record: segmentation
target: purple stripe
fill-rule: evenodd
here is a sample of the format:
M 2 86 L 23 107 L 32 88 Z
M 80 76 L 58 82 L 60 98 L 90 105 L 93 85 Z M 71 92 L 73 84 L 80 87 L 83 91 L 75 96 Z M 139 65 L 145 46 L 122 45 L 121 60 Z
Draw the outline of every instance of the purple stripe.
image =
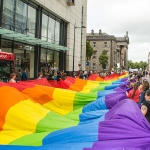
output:
M 116 92 L 118 93 L 113 93 L 105 96 L 105 102 L 108 109 L 110 109 L 114 106 L 119 102 L 122 100 L 126 99 L 127 97 L 125 93 L 126 92 Z
M 105 116 L 105 121 L 99 123 L 98 136 L 98 141 L 94 143 L 92 148 L 90 149 L 92 150 L 105 149 L 113 149 L 117 150 L 124 149 L 129 150 L 134 149 L 134 150 L 138 149 L 139 150 L 144 149 L 144 150 L 149 148 L 150 144 L 150 125 L 141 112 L 138 106 L 135 102 L 128 99 L 121 101 L 112 108 Z M 85 149 L 83 150 L 87 150 L 89 149 Z

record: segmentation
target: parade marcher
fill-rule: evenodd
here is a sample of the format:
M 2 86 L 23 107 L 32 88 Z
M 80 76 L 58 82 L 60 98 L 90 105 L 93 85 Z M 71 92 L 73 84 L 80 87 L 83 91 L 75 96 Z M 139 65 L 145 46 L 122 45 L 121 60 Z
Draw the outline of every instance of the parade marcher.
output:
M 141 107 L 141 111 L 148 121 L 150 124 L 150 90 L 147 90 L 145 94 L 145 100 L 146 100 L 142 105 Z
M 17 74 L 13 73 L 11 75 L 10 73 L 10 78 L 9 82 L 12 83 L 16 83 L 16 79 L 15 81 L 16 77 L 16 75 Z
M 40 71 L 38 74 L 38 79 L 42 79 L 43 75 L 42 71 L 41 73 Z
M 135 102 L 138 103 L 139 102 L 139 98 L 141 91 L 137 88 L 139 87 L 137 83 L 134 83 L 133 85 L 133 89 L 128 92 L 130 93 L 126 92 L 128 98 L 129 98 Z
M 26 70 L 25 68 L 22 74 L 22 78 L 21 76 L 22 81 L 23 81 L 27 80 L 28 77 L 27 76 Z
M 149 90 L 149 82 L 148 81 L 144 81 L 142 85 L 142 91 L 140 97 L 140 104 L 144 103 L 146 101 L 145 96 L 146 91 Z

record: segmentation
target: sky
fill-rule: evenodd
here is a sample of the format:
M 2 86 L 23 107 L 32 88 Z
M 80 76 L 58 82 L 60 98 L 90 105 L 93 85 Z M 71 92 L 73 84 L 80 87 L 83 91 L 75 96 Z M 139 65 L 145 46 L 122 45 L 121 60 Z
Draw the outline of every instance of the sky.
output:
M 126 31 L 128 31 L 129 41 L 130 42 L 128 46 L 128 60 L 132 60 L 134 62 L 147 61 L 148 59 L 148 54 L 150 51 L 150 0 L 86 0 L 88 1 L 87 14 L 87 32 L 90 33 L 92 29 L 93 29 L 95 33 L 98 33 L 100 29 L 104 32 L 110 35 L 114 35 L 116 37 L 124 37 L 125 34 L 126 36 Z

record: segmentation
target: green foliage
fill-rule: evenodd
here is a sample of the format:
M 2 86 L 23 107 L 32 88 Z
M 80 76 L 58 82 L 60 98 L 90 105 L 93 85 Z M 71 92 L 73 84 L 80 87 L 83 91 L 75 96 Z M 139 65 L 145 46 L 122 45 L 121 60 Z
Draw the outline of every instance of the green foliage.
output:
M 128 67 L 134 69 L 138 68 L 137 69 L 143 68 L 141 69 L 145 70 L 148 64 L 146 63 L 148 62 L 139 61 L 141 62 L 134 62 L 136 63 L 132 62 L 132 60 L 128 60 Z
M 108 63 L 108 58 L 107 51 L 105 50 L 103 50 L 101 55 L 99 57 L 99 62 L 101 66 L 102 64 L 102 68 L 105 69 Z
M 92 47 L 91 46 L 89 41 L 86 41 L 86 53 L 87 61 L 90 59 L 93 54 L 93 52 L 94 52 Z

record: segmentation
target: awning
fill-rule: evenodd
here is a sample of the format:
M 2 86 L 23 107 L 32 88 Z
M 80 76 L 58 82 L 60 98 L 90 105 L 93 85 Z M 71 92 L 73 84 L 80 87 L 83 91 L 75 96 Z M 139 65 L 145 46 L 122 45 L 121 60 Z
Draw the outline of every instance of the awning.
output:
M 61 52 L 61 50 L 65 51 L 66 50 L 70 50 L 70 49 L 64 46 L 63 46 L 53 43 L 46 41 L 36 38 L 32 37 L 33 36 L 26 35 L 19 33 L 18 33 L 14 31 L 13 31 L 0 27 L 0 35 L 5 38 L 5 37 L 11 39 L 15 41 L 26 43 L 34 45 L 40 45 L 45 47 L 48 48 L 56 50 L 60 50 Z

